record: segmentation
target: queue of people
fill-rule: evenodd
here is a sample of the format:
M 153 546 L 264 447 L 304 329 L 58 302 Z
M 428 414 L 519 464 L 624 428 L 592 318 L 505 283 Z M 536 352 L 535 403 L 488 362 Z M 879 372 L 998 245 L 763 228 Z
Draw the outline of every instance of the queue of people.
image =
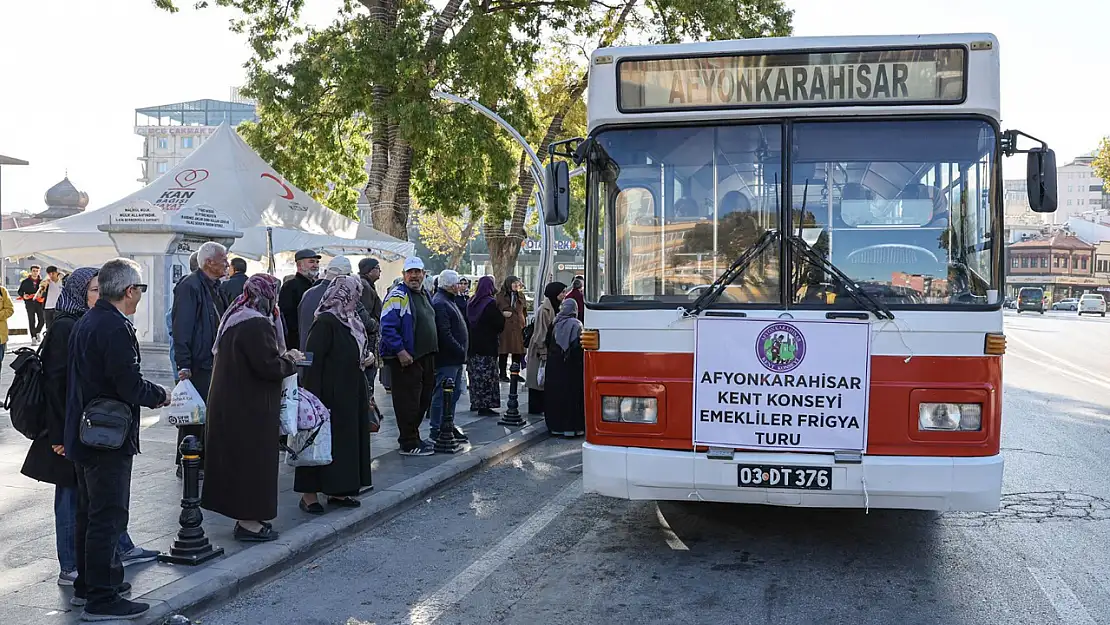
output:
M 373 488 L 371 438 L 380 421 L 373 388 L 380 374 L 392 397 L 401 456 L 432 456 L 447 414 L 464 393 L 477 416 L 497 416 L 510 364 L 522 364 L 532 414 L 543 413 L 551 433 L 569 437 L 584 435 L 583 376 L 580 311 L 573 289 L 559 282 L 547 285 L 526 342 L 527 310 L 522 281 L 510 275 L 498 289 L 491 276 L 479 278 L 471 295 L 469 282 L 451 269 L 429 277 L 420 258 L 409 258 L 384 299 L 377 292 L 382 269 L 376 259 L 362 259 L 354 276 L 350 262 L 337 256 L 319 276 L 321 256 L 310 249 L 296 252 L 296 273 L 282 281 L 264 273 L 247 277 L 247 266 L 216 242 L 207 242 L 190 258 L 191 271 L 176 283 L 167 323 L 177 381 L 189 381 L 205 405 L 203 423 L 179 426 L 178 441 L 191 434 L 203 441 L 201 507 L 234 520 L 234 538 L 250 543 L 277 540 L 278 467 L 283 441 L 278 427 L 283 383 L 293 377 L 326 408 L 330 416 L 331 462 L 321 466 L 297 466 L 294 481 L 301 511 L 319 516 L 330 507 L 359 507 L 359 495 Z M 83 606 L 85 620 L 130 619 L 145 613 L 149 606 L 124 599 L 130 587 L 122 576 L 125 565 L 157 559 L 158 552 L 135 546 L 127 534 L 132 459 L 139 451 L 139 409 L 168 406 L 172 391 L 142 378 L 137 340 L 130 319 L 147 289 L 136 262 L 117 258 L 99 268 L 79 267 L 57 287 L 41 354 L 49 409 L 44 433 L 33 441 L 22 471 L 30 478 L 54 484 L 59 584 L 74 586 L 73 605 Z M 87 411 L 109 409 L 131 415 L 120 445 L 106 449 L 81 426 Z M 52 287 L 28 284 L 27 295 L 49 294 Z M 449 434 L 464 444 L 469 439 L 457 423 Z M 456 390 L 448 396 L 443 391 L 449 378 Z M 426 418 L 429 426 L 427 439 L 420 432 Z M 174 457 L 182 477 L 180 451 Z

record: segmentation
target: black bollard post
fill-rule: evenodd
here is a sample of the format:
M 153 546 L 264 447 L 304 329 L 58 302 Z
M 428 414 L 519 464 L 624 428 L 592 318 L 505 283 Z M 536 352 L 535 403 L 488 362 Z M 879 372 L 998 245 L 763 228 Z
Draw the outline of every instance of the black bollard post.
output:
M 461 444 L 456 438 L 454 432 L 454 420 L 453 397 L 455 390 L 453 378 L 444 378 L 442 391 L 443 395 L 442 407 L 443 414 L 437 439 L 434 444 L 434 448 L 437 453 L 455 453 L 460 450 Z
M 176 564 L 198 565 L 223 554 L 224 548 L 213 546 L 205 535 L 202 525 L 203 517 L 200 507 L 200 457 L 201 445 L 196 436 L 188 435 L 181 441 L 180 450 L 182 455 L 183 479 L 183 492 L 179 522 L 181 527 L 169 553 L 158 555 L 158 561 Z
M 527 425 L 527 423 L 522 417 L 519 411 L 518 392 L 518 384 L 521 380 L 519 363 L 515 362 L 511 365 L 510 373 L 510 388 L 507 403 L 507 407 L 497 424 L 516 427 Z

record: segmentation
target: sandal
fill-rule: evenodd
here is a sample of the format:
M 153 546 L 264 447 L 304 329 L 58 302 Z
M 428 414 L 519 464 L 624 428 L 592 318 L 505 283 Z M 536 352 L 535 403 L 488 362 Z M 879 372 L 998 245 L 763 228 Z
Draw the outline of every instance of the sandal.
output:
M 361 502 L 359 500 L 349 497 L 330 497 L 329 495 L 328 500 L 329 505 L 334 505 L 338 507 L 353 508 L 357 508 L 361 506 Z
M 279 537 L 279 533 L 271 528 L 264 525 L 258 532 L 252 532 L 244 528 L 237 522 L 234 529 L 234 538 L 240 541 L 249 542 L 266 542 L 275 540 Z
M 299 506 L 301 510 L 308 513 L 317 515 L 324 514 L 325 510 L 321 504 L 318 501 L 310 505 L 306 504 L 302 498 L 299 502 Z

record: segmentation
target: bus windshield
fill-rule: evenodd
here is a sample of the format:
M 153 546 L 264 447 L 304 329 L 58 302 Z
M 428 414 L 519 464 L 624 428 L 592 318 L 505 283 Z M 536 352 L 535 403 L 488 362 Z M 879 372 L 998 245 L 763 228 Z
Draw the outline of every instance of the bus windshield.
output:
M 992 125 L 980 120 L 885 120 L 875 121 L 823 121 L 771 124 L 603 130 L 597 136 L 588 179 L 591 245 L 598 251 L 588 295 L 597 302 L 674 305 L 696 299 L 730 263 L 771 228 L 800 239 L 886 306 L 988 305 L 988 290 L 997 289 L 993 180 L 997 174 L 996 135 Z M 859 308 L 837 278 L 798 254 L 792 262 L 783 262 L 778 244 L 765 251 L 717 300 L 715 306 L 743 305 L 778 306 L 785 288 L 791 306 Z M 783 163 L 783 134 L 788 136 L 790 160 Z

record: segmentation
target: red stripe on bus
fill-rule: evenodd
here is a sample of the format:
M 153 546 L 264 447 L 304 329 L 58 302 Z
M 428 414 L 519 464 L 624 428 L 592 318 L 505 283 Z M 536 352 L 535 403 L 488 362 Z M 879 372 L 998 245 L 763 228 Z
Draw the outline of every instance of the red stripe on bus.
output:
M 872 356 L 867 453 L 877 455 L 922 456 L 993 456 L 999 453 L 1001 417 L 1002 358 L 998 356 L 968 357 L 914 356 L 907 363 L 905 356 Z M 692 449 L 693 403 L 693 353 L 646 353 L 586 351 L 585 356 L 587 441 L 593 444 L 662 449 L 687 450 Z M 983 403 L 982 429 L 974 432 L 919 432 L 918 427 L 918 406 L 923 402 Z M 648 425 L 602 422 L 601 417 L 601 395 L 617 395 L 623 391 L 633 396 L 654 396 L 660 399 L 658 424 Z

